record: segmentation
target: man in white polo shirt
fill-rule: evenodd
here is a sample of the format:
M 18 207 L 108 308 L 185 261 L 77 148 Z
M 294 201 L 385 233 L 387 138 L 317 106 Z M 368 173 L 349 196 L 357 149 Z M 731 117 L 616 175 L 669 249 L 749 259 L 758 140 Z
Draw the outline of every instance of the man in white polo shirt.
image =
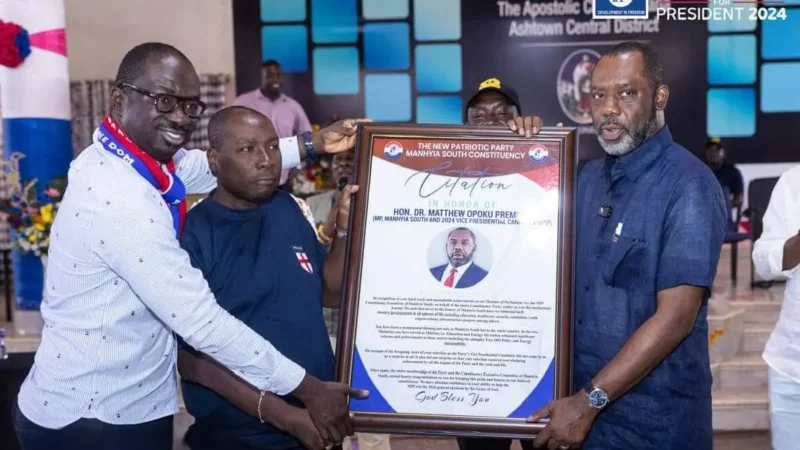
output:
M 52 231 L 42 315 L 45 324 L 35 362 L 20 392 L 15 427 L 23 450 L 68 449 L 169 450 L 172 442 L 172 415 L 178 412 L 175 333 L 262 391 L 283 395 L 291 393 L 303 402 L 324 440 L 333 445 L 352 433 L 346 402 L 347 395 L 362 396 L 367 394 L 338 383 L 324 383 L 312 377 L 218 305 L 201 272 L 193 268 L 178 242 L 186 211 L 185 193 L 206 193 L 216 185 L 203 152 L 183 150 L 206 106 L 200 101 L 199 79 L 190 61 L 178 50 L 166 44 L 148 43 L 135 47 L 123 58 L 117 74 L 110 113 L 95 132 L 94 141 L 70 166 L 68 187 Z M 316 152 L 340 152 L 353 148 L 358 120 L 344 120 L 316 133 L 279 140 L 283 167 L 295 167 L 303 157 L 314 157 Z
M 769 205 L 763 219 L 763 233 L 754 245 L 753 261 L 758 274 L 766 279 L 773 279 L 783 275 L 788 279 L 778 322 L 767 343 L 763 356 L 769 367 L 769 381 L 772 445 L 775 450 L 796 450 L 800 444 L 800 369 L 800 166 L 783 173 L 774 188 Z

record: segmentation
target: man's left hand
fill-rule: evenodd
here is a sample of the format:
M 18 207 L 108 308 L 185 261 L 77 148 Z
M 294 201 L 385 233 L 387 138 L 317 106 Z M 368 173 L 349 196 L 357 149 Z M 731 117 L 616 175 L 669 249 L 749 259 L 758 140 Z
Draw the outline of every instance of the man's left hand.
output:
M 312 133 L 312 138 L 314 142 L 316 150 L 321 153 L 338 153 L 351 150 L 355 146 L 356 134 L 359 125 L 372 122 L 372 119 L 344 119 L 336 122 L 327 127 Z
M 538 133 L 543 123 L 540 117 L 536 116 L 519 116 L 507 122 L 508 127 L 513 131 L 517 132 L 520 136 L 529 138 Z
M 590 406 L 586 395 L 582 391 L 575 395 L 552 402 L 529 417 L 527 421 L 533 423 L 537 422 L 549 416 L 550 422 L 537 436 L 534 441 L 534 448 L 547 448 L 551 450 L 564 449 L 574 449 L 579 448 L 587 437 L 598 411 Z
M 512 131 L 517 132 L 520 136 L 529 138 L 538 134 L 541 128 L 543 123 L 540 117 L 536 116 L 520 116 L 508 121 L 507 125 Z M 562 127 L 563 123 L 560 122 L 555 126 Z
M 342 191 L 335 207 L 337 211 L 336 226 L 336 230 L 348 231 L 349 227 L 349 220 L 351 205 L 351 199 L 353 194 L 358 191 L 358 185 L 346 185 Z

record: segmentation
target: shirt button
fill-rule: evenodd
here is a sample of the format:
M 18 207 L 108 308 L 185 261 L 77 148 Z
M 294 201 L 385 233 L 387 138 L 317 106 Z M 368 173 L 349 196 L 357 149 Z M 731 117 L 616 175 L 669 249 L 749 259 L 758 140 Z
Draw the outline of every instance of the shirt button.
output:
M 580 325 L 581 325 L 583 324 L 583 320 L 579 320 L 576 322 Z
M 584 285 L 584 289 L 587 293 L 590 289 L 590 288 L 587 284 L 585 287 Z

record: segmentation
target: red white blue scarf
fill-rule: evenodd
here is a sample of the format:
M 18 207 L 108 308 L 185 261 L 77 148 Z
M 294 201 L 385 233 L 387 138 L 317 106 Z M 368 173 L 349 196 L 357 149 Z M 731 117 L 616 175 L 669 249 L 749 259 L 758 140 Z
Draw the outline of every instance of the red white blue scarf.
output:
M 161 164 L 143 150 L 131 140 L 109 115 L 104 120 L 98 128 L 97 139 L 99 144 L 110 153 L 118 157 L 129 165 L 160 192 L 172 215 L 176 236 L 180 238 L 186 214 L 186 188 L 176 173 L 175 165 L 172 160 L 163 166 L 168 170 L 163 170 Z

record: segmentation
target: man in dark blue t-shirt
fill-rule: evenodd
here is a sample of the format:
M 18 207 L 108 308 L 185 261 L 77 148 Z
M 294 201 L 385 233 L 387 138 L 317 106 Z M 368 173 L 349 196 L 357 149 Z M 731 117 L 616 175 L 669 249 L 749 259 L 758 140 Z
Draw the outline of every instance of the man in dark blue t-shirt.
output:
M 195 267 L 202 271 L 219 304 L 262 336 L 286 356 L 322 381 L 331 381 L 334 375 L 334 356 L 323 318 L 323 307 L 338 307 L 344 260 L 350 197 L 357 187 L 347 186 L 336 206 L 339 212 L 336 232 L 329 252 L 320 244 L 308 211 L 292 195 L 276 189 L 281 165 L 277 133 L 268 119 L 256 111 L 243 107 L 229 107 L 218 112 L 209 122 L 209 166 L 218 178 L 218 188 L 188 213 L 181 242 Z M 179 359 L 183 397 L 188 411 L 196 420 L 184 438 L 193 450 L 229 450 L 324 448 L 323 440 L 338 443 L 353 430 L 340 430 L 341 436 L 320 436 L 300 402 L 292 396 L 280 398 L 258 391 L 205 356 L 182 344 Z

